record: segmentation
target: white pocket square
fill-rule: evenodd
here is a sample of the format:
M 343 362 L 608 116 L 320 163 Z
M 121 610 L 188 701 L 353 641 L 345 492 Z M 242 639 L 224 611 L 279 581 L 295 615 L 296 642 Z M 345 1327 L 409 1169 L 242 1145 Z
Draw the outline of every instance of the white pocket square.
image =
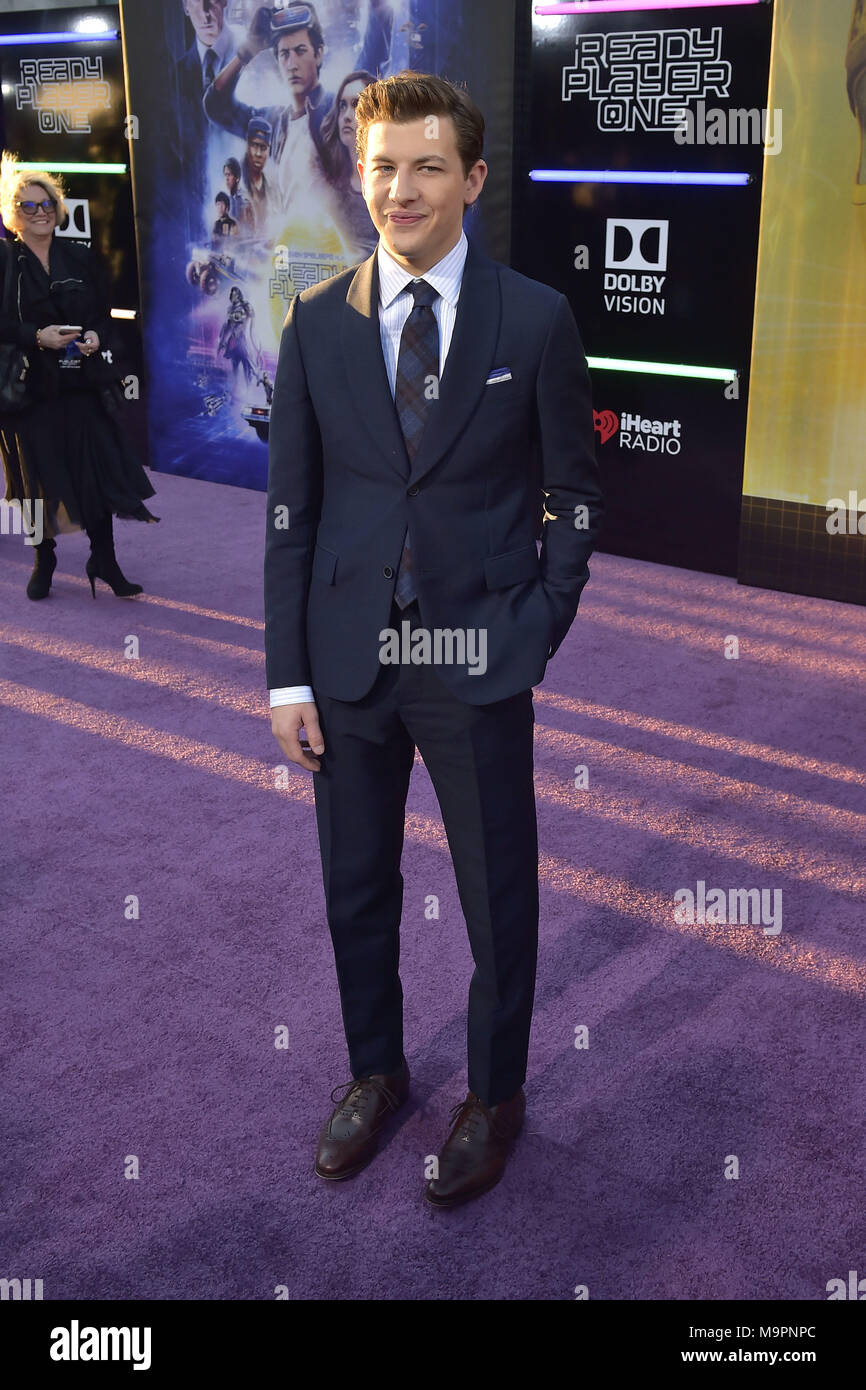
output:
M 486 380 L 485 385 L 496 384 L 507 381 L 512 379 L 512 374 L 509 368 L 504 367 L 493 370 Z

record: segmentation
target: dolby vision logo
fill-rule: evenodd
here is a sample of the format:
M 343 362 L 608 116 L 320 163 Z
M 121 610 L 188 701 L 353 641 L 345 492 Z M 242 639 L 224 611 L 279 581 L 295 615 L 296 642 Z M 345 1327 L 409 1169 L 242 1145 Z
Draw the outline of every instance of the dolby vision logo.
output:
M 668 238 L 669 222 L 665 220 L 629 219 L 608 218 L 606 225 L 605 267 L 609 270 L 650 272 L 667 270 Z
M 669 222 L 665 220 L 607 218 L 606 226 L 604 297 L 607 312 L 626 314 L 663 315 L 665 311 L 665 300 L 662 294 L 667 272 Z

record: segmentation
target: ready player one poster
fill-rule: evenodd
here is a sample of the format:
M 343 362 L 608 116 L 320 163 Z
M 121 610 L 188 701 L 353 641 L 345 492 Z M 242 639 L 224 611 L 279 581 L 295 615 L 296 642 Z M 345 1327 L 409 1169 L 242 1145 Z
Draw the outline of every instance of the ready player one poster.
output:
M 156 469 L 256 488 L 266 487 L 268 414 L 282 325 L 294 293 L 339 273 L 369 256 L 379 240 L 363 199 L 354 155 L 354 105 L 365 84 L 406 68 L 437 72 L 437 32 L 445 8 L 459 9 L 455 0 L 323 0 L 262 6 L 250 0 L 129 0 L 121 6 L 128 86 L 130 144 L 142 290 L 151 463 Z

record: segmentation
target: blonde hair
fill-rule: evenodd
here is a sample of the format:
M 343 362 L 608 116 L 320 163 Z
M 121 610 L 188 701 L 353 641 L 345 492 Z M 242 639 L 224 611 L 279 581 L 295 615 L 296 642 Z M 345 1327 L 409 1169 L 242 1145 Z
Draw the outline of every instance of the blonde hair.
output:
M 16 205 L 22 188 L 34 184 L 43 188 L 47 195 L 57 200 L 56 225 L 61 226 L 67 217 L 67 213 L 62 182 L 48 172 L 19 168 L 17 154 L 4 149 L 0 163 L 0 215 L 5 226 L 10 230 L 14 230 L 13 223 L 20 221 Z

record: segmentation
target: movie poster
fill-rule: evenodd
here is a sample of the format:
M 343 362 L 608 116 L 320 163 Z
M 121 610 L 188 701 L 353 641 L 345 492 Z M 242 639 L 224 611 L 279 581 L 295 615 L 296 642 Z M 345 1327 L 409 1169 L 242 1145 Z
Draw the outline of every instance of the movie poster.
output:
M 282 325 L 293 294 L 359 263 L 372 253 L 379 240 L 364 200 L 355 161 L 355 103 L 367 83 L 405 69 L 436 71 L 459 29 L 459 6 L 447 0 L 331 0 L 262 6 L 251 0 L 153 0 L 122 5 L 132 139 L 133 188 L 145 317 L 148 410 L 153 468 L 256 488 L 266 487 L 268 419 Z

